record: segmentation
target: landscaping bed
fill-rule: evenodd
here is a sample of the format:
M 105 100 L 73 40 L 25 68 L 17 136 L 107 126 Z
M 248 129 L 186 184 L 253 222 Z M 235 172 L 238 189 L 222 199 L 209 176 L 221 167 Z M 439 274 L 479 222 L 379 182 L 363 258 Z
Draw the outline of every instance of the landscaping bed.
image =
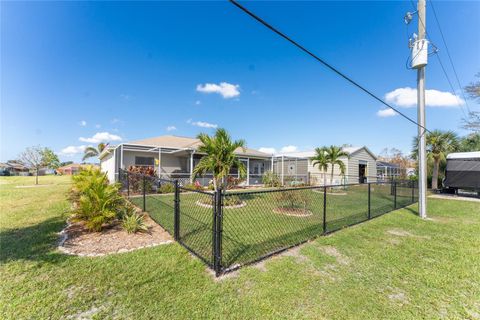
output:
M 67 254 L 82 256 L 100 256 L 117 253 L 127 252 L 142 248 L 165 244 L 172 242 L 171 236 L 161 227 L 145 214 L 144 222 L 148 229 L 147 232 L 127 233 L 122 226 L 120 221 L 116 221 L 100 232 L 91 232 L 86 228 L 84 223 L 80 222 L 70 223 L 61 233 L 61 238 L 59 246 L 59 250 Z

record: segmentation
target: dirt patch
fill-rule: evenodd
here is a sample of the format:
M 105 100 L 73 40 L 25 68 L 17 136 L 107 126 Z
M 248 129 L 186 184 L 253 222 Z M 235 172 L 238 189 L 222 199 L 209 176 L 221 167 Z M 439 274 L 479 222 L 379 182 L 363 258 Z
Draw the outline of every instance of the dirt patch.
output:
M 444 199 L 452 200 L 465 201 L 476 202 L 480 202 L 480 198 L 467 197 L 454 195 L 440 194 L 436 195 L 430 195 L 429 198 Z
M 148 228 L 148 232 L 140 232 L 133 234 L 128 234 L 121 226 L 120 222 L 115 223 L 114 225 L 100 232 L 89 232 L 82 223 L 78 222 L 69 224 L 62 232 L 62 236 L 58 249 L 67 254 L 92 257 L 97 256 L 102 256 L 115 253 L 120 253 L 132 251 L 137 249 L 155 246 L 172 242 L 172 237 L 146 214 L 144 220 Z
M 430 239 L 430 237 L 428 236 L 421 236 L 413 234 L 408 231 L 401 229 L 389 229 L 391 230 L 387 230 L 387 232 L 388 234 L 400 237 L 412 237 L 418 239 Z
M 319 248 L 326 254 L 332 257 L 336 258 L 337 262 L 343 265 L 347 265 L 350 263 L 350 259 L 339 252 L 335 247 L 331 246 L 323 246 Z
M 408 303 L 408 299 L 405 293 L 401 292 L 396 292 L 388 295 L 388 298 L 392 301 L 398 304 L 403 305 Z
M 300 217 L 307 217 L 312 215 L 314 214 L 310 211 L 305 209 L 297 208 L 276 208 L 272 211 L 278 214 L 281 214 L 289 216 Z
M 15 186 L 15 188 L 29 188 L 46 187 L 54 185 L 52 184 L 41 184 L 37 185 L 23 185 Z

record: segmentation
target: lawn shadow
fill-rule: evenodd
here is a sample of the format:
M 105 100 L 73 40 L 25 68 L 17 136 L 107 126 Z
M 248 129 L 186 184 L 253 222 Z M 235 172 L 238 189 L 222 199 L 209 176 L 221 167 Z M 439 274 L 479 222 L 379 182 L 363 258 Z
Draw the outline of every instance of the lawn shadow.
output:
M 19 260 L 25 260 L 38 261 L 50 263 L 59 263 L 70 258 L 70 257 L 55 250 L 59 237 L 58 233 L 65 225 L 64 219 L 58 217 L 48 219 L 38 224 L 22 228 L 8 229 L 0 232 L 0 241 L 1 245 L 0 256 L 0 265 L 10 261 Z

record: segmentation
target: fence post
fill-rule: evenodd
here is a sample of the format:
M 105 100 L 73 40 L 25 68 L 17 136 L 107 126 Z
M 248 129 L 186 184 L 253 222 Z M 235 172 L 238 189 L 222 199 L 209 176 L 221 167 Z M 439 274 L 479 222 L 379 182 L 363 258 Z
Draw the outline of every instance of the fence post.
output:
M 371 219 L 371 183 L 368 183 L 368 219 Z
M 146 209 L 146 177 L 147 176 L 143 175 L 143 210 L 145 213 Z
M 411 202 L 414 203 L 414 199 L 415 185 L 414 181 L 411 181 Z
M 126 183 L 127 187 L 127 197 L 128 199 L 130 195 L 129 180 L 129 173 L 130 172 L 126 171 L 126 175 L 127 179 Z
M 214 197 L 215 202 L 214 219 L 214 242 L 213 246 L 214 256 L 213 254 L 214 262 L 214 268 L 216 276 L 219 276 L 221 271 L 222 257 L 222 218 L 223 214 L 222 203 L 223 197 L 222 188 L 221 190 L 216 191 Z
M 180 230 L 180 193 L 178 180 L 175 180 L 174 183 L 174 234 L 174 238 L 177 242 L 179 240 Z
M 393 184 L 394 200 L 394 209 L 396 209 L 397 205 L 397 183 L 395 179 Z
M 324 189 L 323 206 L 323 233 L 325 234 L 327 230 L 327 224 L 326 220 L 327 214 L 326 214 L 327 196 L 327 188 L 325 185 Z

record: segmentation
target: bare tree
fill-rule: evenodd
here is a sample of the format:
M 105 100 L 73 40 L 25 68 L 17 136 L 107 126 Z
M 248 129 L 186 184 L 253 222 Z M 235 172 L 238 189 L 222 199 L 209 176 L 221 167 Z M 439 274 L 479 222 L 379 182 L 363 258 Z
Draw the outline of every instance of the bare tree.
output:
M 43 161 L 44 149 L 39 146 L 32 146 L 34 147 L 29 147 L 19 155 L 18 160 L 20 162 L 27 167 L 32 170 L 35 170 L 36 181 L 35 184 L 38 185 L 38 176 L 40 168 L 43 166 Z
M 462 119 L 462 128 L 476 132 L 480 132 L 480 111 L 470 111 L 467 117 Z M 480 80 L 477 80 L 472 82 L 464 88 L 465 92 L 469 95 L 470 98 L 475 100 L 480 101 Z M 480 79 L 480 73 L 480 72 L 475 75 L 476 78 Z

